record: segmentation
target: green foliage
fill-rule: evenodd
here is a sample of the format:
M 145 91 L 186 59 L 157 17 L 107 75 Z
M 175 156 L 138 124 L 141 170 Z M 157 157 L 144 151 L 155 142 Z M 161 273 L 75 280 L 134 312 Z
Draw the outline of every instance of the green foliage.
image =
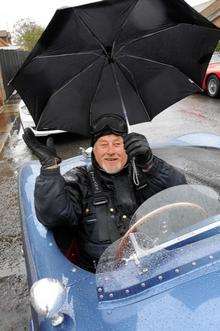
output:
M 44 28 L 29 19 L 20 19 L 22 20 L 17 21 L 15 25 L 14 24 L 13 39 L 15 44 L 24 50 L 29 51 L 31 51 L 42 34 L 44 30 Z
M 217 47 L 216 46 L 216 51 L 219 51 L 220 53 L 220 42 L 219 40 Z

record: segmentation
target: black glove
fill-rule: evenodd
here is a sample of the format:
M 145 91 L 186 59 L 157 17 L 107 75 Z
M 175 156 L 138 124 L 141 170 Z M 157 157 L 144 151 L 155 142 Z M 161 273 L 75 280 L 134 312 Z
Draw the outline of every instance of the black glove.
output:
M 153 158 L 153 155 L 148 143 L 148 142 L 145 136 L 137 133 L 129 133 L 124 139 L 124 146 L 129 159 L 130 160 L 135 157 L 135 160 L 137 164 L 143 167 L 151 162 Z
M 43 144 L 39 142 L 30 128 L 26 128 L 24 131 L 23 138 L 26 144 L 29 148 L 37 157 L 42 165 L 44 169 L 51 166 L 59 164 L 61 162 L 61 158 L 57 155 L 55 147 L 53 142 L 53 138 L 51 137 L 47 138 L 47 140 L 46 145 Z

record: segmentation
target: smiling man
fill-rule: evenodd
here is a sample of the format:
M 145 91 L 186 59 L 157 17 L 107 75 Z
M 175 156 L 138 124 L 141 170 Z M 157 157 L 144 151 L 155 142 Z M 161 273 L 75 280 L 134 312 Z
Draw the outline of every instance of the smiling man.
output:
M 71 228 L 76 238 L 80 251 L 80 265 L 92 271 L 100 256 L 107 247 L 126 233 L 129 227 L 130 219 L 138 207 L 147 199 L 156 193 L 169 187 L 186 183 L 185 176 L 176 169 L 162 160 L 153 155 L 145 136 L 135 133 L 128 134 L 126 122 L 122 117 L 114 114 L 101 115 L 93 124 L 91 136 L 92 136 L 91 144 L 93 148 L 91 165 L 87 167 L 76 167 L 63 176 L 60 174 L 59 165 L 61 161 L 52 143 L 51 137 L 47 141 L 47 146 L 40 144 L 30 129 L 26 129 L 23 137 L 27 145 L 39 159 L 42 165 L 41 172 L 36 181 L 35 192 L 35 207 L 38 220 L 47 227 L 51 229 L 63 227 Z M 135 159 L 136 169 L 133 168 L 133 159 Z
M 118 172 L 124 167 L 127 162 L 128 158 L 124 148 L 124 142 L 122 137 L 121 136 L 117 136 L 113 134 L 109 134 L 99 138 L 97 142 L 95 144 L 93 150 L 94 155 L 97 162 L 103 170 L 110 174 L 114 174 Z

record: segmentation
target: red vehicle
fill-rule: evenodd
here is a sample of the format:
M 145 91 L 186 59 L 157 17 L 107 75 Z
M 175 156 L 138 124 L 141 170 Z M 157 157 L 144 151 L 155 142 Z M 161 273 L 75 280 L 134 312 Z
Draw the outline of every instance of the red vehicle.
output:
M 211 60 L 207 69 L 205 77 L 202 86 L 205 92 L 211 97 L 219 97 L 220 95 L 220 53 L 214 53 L 214 54 Z

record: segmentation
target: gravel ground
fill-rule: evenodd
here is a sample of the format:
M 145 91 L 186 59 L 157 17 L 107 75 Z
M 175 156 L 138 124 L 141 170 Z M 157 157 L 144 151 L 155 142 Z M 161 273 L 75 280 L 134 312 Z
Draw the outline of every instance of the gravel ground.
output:
M 14 136 L 16 140 L 17 133 L 16 129 L 9 138 L 2 153 L 0 155 L 0 217 L 1 221 L 0 226 L 0 239 L 1 243 L 0 248 L 0 303 L 1 321 L 0 330 L 25 330 L 28 324 L 29 314 L 28 289 L 27 289 L 25 268 L 24 261 L 22 254 L 22 239 L 20 225 L 20 215 L 18 203 L 18 195 L 17 178 L 18 166 L 12 154 L 13 148 L 11 144 Z
M 8 138 L 0 155 L 0 249 L 0 314 L 1 320 L 0 327 L 0 331 L 14 331 L 27 330 L 30 317 L 30 312 L 27 283 L 26 278 L 25 262 L 22 253 L 22 237 L 20 223 L 20 215 L 18 193 L 18 187 L 17 178 L 19 169 L 23 163 L 34 158 L 24 143 L 22 137 L 22 131 L 20 127 L 19 118 L 12 116 L 13 125 L 11 129 L 8 133 Z M 55 137 L 58 153 L 64 159 L 72 156 L 78 154 L 80 146 L 88 147 L 88 140 L 83 140 L 70 135 L 63 134 L 62 137 Z

